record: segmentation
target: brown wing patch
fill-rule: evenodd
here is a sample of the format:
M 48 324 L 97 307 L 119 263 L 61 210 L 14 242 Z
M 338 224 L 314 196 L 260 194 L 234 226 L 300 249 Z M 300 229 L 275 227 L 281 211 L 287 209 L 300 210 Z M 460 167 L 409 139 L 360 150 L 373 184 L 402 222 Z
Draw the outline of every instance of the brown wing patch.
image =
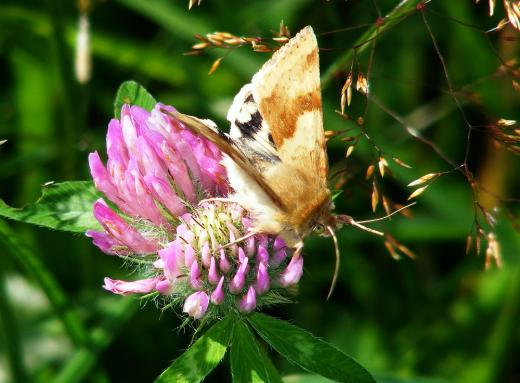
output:
M 317 66 L 319 66 L 318 59 L 318 48 L 316 47 L 313 51 L 306 56 L 306 66 L 307 68 L 311 68 Z
M 290 99 L 280 90 L 275 88 L 269 97 L 265 98 L 260 101 L 260 110 L 262 110 L 265 118 L 270 121 L 277 121 L 276 129 L 271 130 L 272 137 L 276 147 L 280 148 L 285 140 L 293 137 L 297 127 L 297 122 L 300 115 L 308 111 L 316 110 L 321 111 L 321 96 L 319 88 L 308 93 L 299 95 L 294 98 Z

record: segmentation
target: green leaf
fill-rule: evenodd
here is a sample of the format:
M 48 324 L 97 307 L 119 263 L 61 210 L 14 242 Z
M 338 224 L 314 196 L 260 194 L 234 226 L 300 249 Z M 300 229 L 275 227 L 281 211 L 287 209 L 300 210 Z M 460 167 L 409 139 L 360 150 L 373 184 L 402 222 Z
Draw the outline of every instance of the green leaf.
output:
M 74 181 L 72 182 L 57 183 L 44 187 L 42 195 L 38 201 L 23 208 L 15 208 L 8 205 L 0 198 L 0 216 L 22 222 L 29 223 L 54 229 L 72 232 L 84 232 L 89 229 L 100 229 L 100 226 L 93 214 L 92 208 L 93 204 L 101 195 L 95 188 L 92 182 L 88 181 Z
M 263 339 L 275 349 L 279 353 L 293 363 L 298 365 L 304 369 L 309 371 L 339 382 L 354 383 L 375 383 L 373 377 L 361 366 L 351 358 L 328 343 L 317 338 L 306 331 L 284 321 L 265 315 L 259 313 L 255 313 L 248 318 L 251 324 Z
M 254 383 L 271 382 L 281 382 L 281 378 L 278 375 L 277 371 L 266 356 L 262 354 L 258 344 L 254 336 L 245 322 L 238 320 L 235 325 L 232 342 L 231 353 L 231 369 L 233 382 L 241 383 L 250 382 Z
M 155 383 L 193 383 L 202 381 L 219 363 L 222 359 L 230 342 L 233 329 L 233 320 L 228 316 L 214 325 L 167 368 L 157 379 Z
M 282 377 L 280 375 L 278 371 L 266 353 L 265 349 L 260 348 L 260 352 L 264 361 L 265 367 L 266 368 L 270 383 L 283 383 Z
M 116 97 L 114 104 L 114 109 L 115 117 L 118 118 L 120 117 L 121 109 L 124 104 L 136 105 L 142 107 L 148 111 L 152 110 L 156 103 L 157 103 L 153 96 L 141 85 L 134 81 L 126 81 L 120 85 Z

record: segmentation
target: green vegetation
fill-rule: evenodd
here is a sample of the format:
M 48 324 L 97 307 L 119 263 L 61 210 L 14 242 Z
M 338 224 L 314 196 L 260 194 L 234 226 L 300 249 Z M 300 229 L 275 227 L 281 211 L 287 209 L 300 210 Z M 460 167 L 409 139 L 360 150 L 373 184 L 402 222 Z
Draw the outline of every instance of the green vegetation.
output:
M 271 54 L 255 52 L 248 45 L 235 49 L 206 48 L 203 55 L 182 55 L 198 42 L 193 35 L 225 31 L 238 36 L 260 36 L 270 40 L 282 20 L 294 34 L 304 25 L 313 25 L 320 45 L 325 130 L 349 131 L 330 140 L 328 147 L 334 189 L 344 190 L 335 198 L 336 210 L 362 220 L 384 215 L 383 201 L 401 203 L 421 185 L 409 188 L 405 185 L 429 173 L 441 173 L 418 198 L 410 219 L 400 215 L 369 225 L 393 236 L 386 240 L 348 226 L 337 233 L 343 261 L 332 299 L 325 301 L 334 267 L 333 245 L 330 239 L 308 238 L 305 248 L 305 270 L 296 304 L 273 307 L 265 313 L 293 322 L 354 358 L 381 383 L 512 382 L 518 380 L 520 341 L 520 235 L 515 229 L 520 190 L 518 157 L 490 139 L 500 131 L 499 119 L 519 120 L 520 102 L 511 82 L 518 73 L 519 32 L 508 26 L 499 32 L 482 33 L 495 27 L 505 14 L 500 1 L 490 18 L 486 3 L 434 0 L 418 11 L 418 1 L 392 1 L 288 0 L 228 1 L 206 0 L 188 12 L 188 1 L 158 0 L 78 1 L 88 5 L 92 66 L 90 81 L 80 85 L 73 74 L 79 11 L 77 2 L 50 0 L 45 2 L 4 0 L 0 6 L 0 112 L 0 199 L 0 276 L 0 382 L 152 382 L 191 344 L 192 332 L 174 310 L 159 311 L 153 302 L 111 295 L 101 288 L 104 276 L 129 277 L 120 259 L 100 253 L 81 232 L 93 223 L 87 207 L 97 194 L 88 183 L 68 181 L 89 181 L 87 154 L 95 150 L 104 153 L 106 128 L 114 113 L 114 99 L 120 84 L 129 79 L 144 85 L 156 100 L 193 115 L 210 118 L 226 129 L 225 115 L 233 97 Z M 258 333 L 263 340 L 274 334 L 265 324 L 275 320 L 256 313 L 247 324 L 240 322 L 234 330 L 239 350 L 231 350 L 205 381 L 230 381 L 229 365 L 238 365 L 241 353 L 249 355 L 236 373 L 280 380 L 265 355 L 269 355 L 285 382 L 324 382 L 307 371 L 322 373 L 328 366 L 312 364 L 314 350 L 301 343 L 301 356 L 290 346 L 291 337 L 309 336 L 296 328 L 287 328 L 287 337 L 275 340 L 280 348 L 254 347 L 246 340 Z M 351 105 L 344 108 L 349 120 L 339 117 L 341 89 L 352 67 L 355 84 L 359 71 L 369 78 L 369 100 L 354 90 Z M 211 343 L 215 354 L 204 368 L 213 369 L 227 348 L 207 334 L 193 345 Z M 492 232 L 500 248 L 501 269 L 496 267 L 493 256 L 486 272 L 486 250 Z M 479 257 L 475 253 L 475 208 L 484 234 Z M 377 167 L 382 155 L 389 162 L 383 179 Z M 85 205 L 65 218 L 52 212 Z M 468 181 L 475 177 L 481 192 L 474 195 Z M 225 321 L 221 328 L 211 329 L 226 342 Z M 466 255 L 466 237 L 472 232 L 472 250 Z M 473 126 L 468 151 L 466 118 Z M 208 77 L 214 60 L 223 57 L 219 67 Z M 391 15 L 384 23 L 375 25 L 378 14 Z M 376 213 L 372 213 L 375 183 L 378 197 Z M 186 368 L 189 355 L 171 368 Z M 402 244 L 415 253 L 415 259 L 406 256 Z M 413 167 L 408 169 L 391 160 L 395 157 Z M 135 95 L 128 88 L 129 96 L 150 99 L 148 94 Z M 355 142 L 355 150 L 345 159 L 346 150 Z M 273 351 L 290 354 L 290 363 Z M 399 260 L 393 259 L 387 247 L 400 254 Z M 485 212 L 498 222 L 490 227 Z M 375 165 L 367 181 L 366 174 L 370 164 Z M 44 228 L 18 221 L 39 222 Z M 344 370 L 359 368 L 354 362 Z

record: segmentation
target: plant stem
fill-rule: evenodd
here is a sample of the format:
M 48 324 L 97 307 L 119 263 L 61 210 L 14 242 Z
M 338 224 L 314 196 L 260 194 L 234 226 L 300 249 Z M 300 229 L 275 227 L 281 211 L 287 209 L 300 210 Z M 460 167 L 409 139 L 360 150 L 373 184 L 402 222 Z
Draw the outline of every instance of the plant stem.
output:
M 77 87 L 72 73 L 71 54 L 65 42 L 65 37 L 64 22 L 62 13 L 64 8 L 62 0 L 47 0 L 47 5 L 50 19 L 51 29 L 51 39 L 54 50 L 60 91 L 60 98 L 62 111 L 64 132 L 61 137 L 63 144 L 62 148 L 63 152 L 62 163 L 64 176 L 68 178 L 73 177 L 76 163 L 76 155 L 77 131 L 80 131 L 84 119 L 76 105 L 81 105 L 78 99 L 79 95 L 77 91 Z
M 359 54 L 371 46 L 372 45 L 368 43 L 397 24 L 410 14 L 414 7 L 423 1 L 419 0 L 401 0 L 384 18 L 382 23 L 375 23 L 364 32 L 362 36 L 358 38 L 353 47 L 347 50 L 347 52 L 329 66 L 322 75 L 321 80 L 321 85 L 322 89 L 326 88 L 334 77 L 337 72 L 340 71 L 352 60 L 354 53 Z

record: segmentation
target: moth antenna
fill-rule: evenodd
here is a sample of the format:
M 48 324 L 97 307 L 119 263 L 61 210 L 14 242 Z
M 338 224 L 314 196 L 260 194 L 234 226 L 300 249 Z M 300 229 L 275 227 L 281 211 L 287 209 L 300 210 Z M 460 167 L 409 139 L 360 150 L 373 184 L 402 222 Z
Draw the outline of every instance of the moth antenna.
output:
M 222 249 L 226 248 L 243 241 L 257 234 L 256 232 L 251 232 L 235 240 L 224 245 L 220 246 L 219 250 Z
M 388 218 L 400 212 L 401 211 L 406 209 L 416 204 L 418 202 L 413 202 L 396 210 L 389 214 L 382 217 L 368 220 L 358 221 L 356 222 L 361 224 L 364 223 L 369 223 L 383 220 Z
M 331 284 L 326 300 L 329 300 L 334 290 L 337 280 L 340 264 L 340 254 L 338 245 L 337 238 L 333 229 L 331 226 L 327 225 L 326 228 L 333 240 L 335 248 L 335 265 L 334 272 Z
M 381 232 L 367 227 L 361 224 L 354 220 L 351 216 L 347 215 L 337 215 L 335 216 L 338 222 L 341 223 L 350 225 L 355 226 L 370 233 L 382 236 L 385 234 Z
M 353 219 L 354 218 L 348 217 L 350 218 L 347 222 L 347 223 L 357 227 L 368 232 L 381 236 L 384 236 L 384 233 L 370 228 L 363 225 Z

